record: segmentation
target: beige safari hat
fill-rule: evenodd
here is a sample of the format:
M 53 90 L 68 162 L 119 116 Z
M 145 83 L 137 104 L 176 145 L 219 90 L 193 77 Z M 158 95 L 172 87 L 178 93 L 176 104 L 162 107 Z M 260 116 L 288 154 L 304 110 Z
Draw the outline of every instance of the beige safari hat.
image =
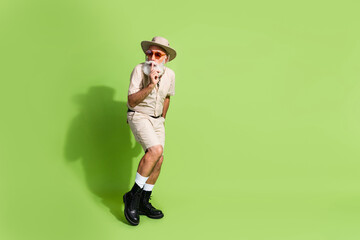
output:
M 141 42 L 141 46 L 144 52 L 144 53 L 148 50 L 150 45 L 158 46 L 164 48 L 168 55 L 170 55 L 169 60 L 169 61 L 173 60 L 176 56 L 176 51 L 172 48 L 169 45 L 168 40 L 164 38 L 159 36 L 155 36 L 151 41 L 143 41 Z

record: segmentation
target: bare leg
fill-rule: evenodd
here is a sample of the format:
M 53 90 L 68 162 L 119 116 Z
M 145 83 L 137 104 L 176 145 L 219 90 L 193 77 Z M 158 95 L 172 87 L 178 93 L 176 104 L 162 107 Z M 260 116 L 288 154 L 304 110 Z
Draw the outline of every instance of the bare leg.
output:
M 143 191 L 141 196 L 139 208 L 139 214 L 142 214 L 148 216 L 148 217 L 158 219 L 163 217 L 164 215 L 161 210 L 157 209 L 150 204 L 149 202 L 152 191 L 148 189 Z M 162 151 L 161 150 L 161 154 L 158 160 L 153 167 L 148 179 L 147 178 L 146 184 L 149 184 L 154 185 L 160 173 L 161 166 L 163 161 Z
M 156 182 L 160 173 L 161 167 L 163 160 L 163 156 L 161 156 L 159 160 L 156 164 L 147 181 L 145 182 L 148 184 L 152 184 L 153 186 Z
M 158 163 L 161 156 L 162 156 L 163 150 L 162 146 L 161 145 L 157 145 L 147 149 L 147 151 L 140 161 L 139 164 L 137 171 L 139 174 L 145 177 L 148 177 L 152 173 L 154 168 L 157 164 Z M 159 175 L 158 173 L 157 176 Z

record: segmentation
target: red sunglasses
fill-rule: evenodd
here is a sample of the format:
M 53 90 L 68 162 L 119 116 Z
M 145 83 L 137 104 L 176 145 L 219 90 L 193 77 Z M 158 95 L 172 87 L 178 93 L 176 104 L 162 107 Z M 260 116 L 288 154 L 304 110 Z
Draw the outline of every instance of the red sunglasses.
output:
M 147 57 L 153 57 L 151 56 L 155 55 L 155 59 L 159 59 L 167 54 L 164 53 L 159 51 L 154 51 L 149 49 L 149 51 L 148 49 L 145 53 Z

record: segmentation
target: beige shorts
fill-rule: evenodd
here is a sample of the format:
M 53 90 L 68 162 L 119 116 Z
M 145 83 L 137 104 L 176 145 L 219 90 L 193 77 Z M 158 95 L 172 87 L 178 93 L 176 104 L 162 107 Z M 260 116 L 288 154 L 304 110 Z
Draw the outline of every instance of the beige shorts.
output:
M 141 144 L 145 152 L 149 147 L 157 145 L 162 145 L 164 149 L 165 139 L 165 130 L 164 123 L 165 119 L 162 117 L 154 118 L 146 114 L 141 113 L 137 112 L 127 112 L 127 119 L 132 132 L 137 142 Z

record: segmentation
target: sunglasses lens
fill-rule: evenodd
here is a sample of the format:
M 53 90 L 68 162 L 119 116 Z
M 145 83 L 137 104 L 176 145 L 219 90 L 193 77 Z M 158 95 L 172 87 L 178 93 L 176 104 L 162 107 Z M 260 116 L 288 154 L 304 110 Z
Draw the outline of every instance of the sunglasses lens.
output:
M 166 54 L 164 54 L 160 52 L 153 52 L 152 50 L 148 50 L 145 52 L 146 56 L 147 56 L 151 58 L 154 54 L 156 59 L 160 59 L 161 57 L 165 55 Z

